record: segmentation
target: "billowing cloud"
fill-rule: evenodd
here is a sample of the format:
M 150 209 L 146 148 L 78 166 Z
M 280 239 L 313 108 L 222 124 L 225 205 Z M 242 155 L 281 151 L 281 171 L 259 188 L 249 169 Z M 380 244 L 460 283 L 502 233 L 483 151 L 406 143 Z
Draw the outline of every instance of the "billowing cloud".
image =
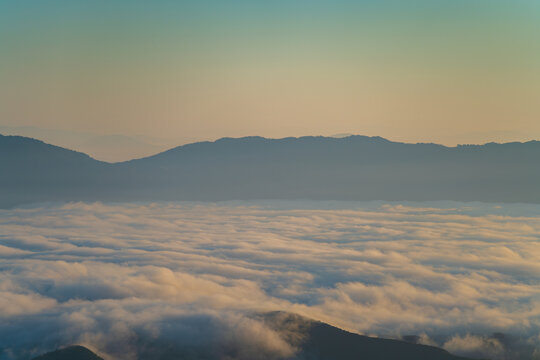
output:
M 421 343 L 441 346 L 456 354 L 504 359 L 531 358 L 540 352 L 540 207 L 533 205 L 495 205 L 454 203 L 412 204 L 314 202 L 229 202 L 216 204 L 188 203 L 112 204 L 92 203 L 49 204 L 0 211 L 0 359 L 21 359 L 65 344 L 80 343 L 111 359 L 134 359 L 162 352 L 171 354 L 192 349 L 233 359 L 274 359 L 292 356 L 296 350 L 291 331 L 278 331 L 252 314 L 277 310 L 299 313 L 358 333 L 397 338 L 414 338 Z

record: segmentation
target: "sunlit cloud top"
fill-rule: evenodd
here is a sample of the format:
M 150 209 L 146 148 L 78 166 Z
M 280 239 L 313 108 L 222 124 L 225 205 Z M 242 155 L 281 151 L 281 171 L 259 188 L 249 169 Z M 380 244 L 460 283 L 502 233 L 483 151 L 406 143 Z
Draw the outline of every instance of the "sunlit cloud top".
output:
M 112 359 L 158 358 L 140 355 L 145 343 L 163 340 L 172 347 L 203 342 L 208 348 L 220 343 L 219 330 L 240 342 L 241 347 L 259 349 L 256 356 L 237 355 L 237 359 L 283 359 L 289 350 L 270 333 L 253 328 L 252 321 L 238 320 L 254 312 L 284 310 L 327 322 L 354 332 L 396 338 L 418 334 L 422 343 L 440 346 L 456 354 L 495 360 L 532 359 L 540 350 L 540 206 L 442 202 L 417 204 L 337 202 L 275 202 L 108 204 L 75 203 L 59 205 L 50 204 L 0 211 L 0 360 L 23 359 L 22 353 L 33 351 L 38 354 L 64 344 L 82 343 Z M 269 345 L 282 356 L 265 357 L 262 350 Z M 222 319 L 210 327 L 208 317 Z

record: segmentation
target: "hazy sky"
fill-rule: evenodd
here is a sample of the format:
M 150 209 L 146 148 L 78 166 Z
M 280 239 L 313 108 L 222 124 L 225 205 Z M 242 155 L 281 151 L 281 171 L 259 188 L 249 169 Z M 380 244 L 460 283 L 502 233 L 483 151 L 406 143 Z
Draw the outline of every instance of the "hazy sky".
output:
M 378 135 L 395 140 L 454 143 L 540 139 L 540 2 L 533 0 L 500 1 L 496 0 L 384 0 L 362 1 L 357 0 L 193 1 L 55 1 L 0 0 L 0 126 L 32 126 L 59 130 L 165 138 L 211 139 L 226 136 L 260 135 L 270 137 L 347 133 Z

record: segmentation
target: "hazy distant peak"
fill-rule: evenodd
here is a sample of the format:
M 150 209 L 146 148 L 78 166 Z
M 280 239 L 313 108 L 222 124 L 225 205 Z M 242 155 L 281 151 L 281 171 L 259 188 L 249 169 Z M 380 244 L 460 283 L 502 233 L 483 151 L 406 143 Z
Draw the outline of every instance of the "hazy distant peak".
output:
M 0 148 L 10 153 L 1 154 L 3 155 L 14 156 L 16 151 L 22 150 L 26 152 L 31 151 L 41 152 L 46 151 L 58 152 L 88 159 L 95 160 L 85 153 L 50 144 L 38 139 L 15 135 L 4 135 L 0 134 Z
M 106 134 L 102 135 L 89 132 L 62 130 L 33 127 L 10 127 L 0 126 L 0 132 L 5 134 L 21 136 L 40 139 L 47 143 L 54 144 L 65 148 L 72 149 L 86 153 L 96 159 L 109 162 L 116 162 L 153 155 L 171 146 L 171 140 L 141 136 L 133 136 L 118 134 Z M 185 143 L 189 140 L 185 138 L 178 139 L 178 143 Z
M 330 137 L 335 138 L 341 138 L 353 136 L 353 134 L 349 133 L 338 133 L 340 134 L 335 134 L 330 136 Z

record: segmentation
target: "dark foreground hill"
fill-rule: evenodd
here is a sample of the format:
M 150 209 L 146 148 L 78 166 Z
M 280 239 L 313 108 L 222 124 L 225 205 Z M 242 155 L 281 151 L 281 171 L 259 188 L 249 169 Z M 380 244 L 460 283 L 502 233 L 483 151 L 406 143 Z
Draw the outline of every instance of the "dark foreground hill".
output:
M 353 136 L 342 138 L 310 137 L 277 139 L 251 137 L 234 139 L 226 138 L 211 142 L 202 142 L 181 146 L 147 158 L 112 164 L 97 161 L 83 154 L 52 146 L 33 139 L 0 135 L 0 207 L 39 201 L 126 201 L 290 199 L 343 200 L 439 200 L 540 203 L 540 142 L 473 145 L 450 147 L 433 144 L 409 144 L 393 142 L 377 137 Z
M 65 348 L 54 351 L 37 357 L 32 360 L 103 360 L 102 358 L 93 353 L 93 352 L 82 346 L 70 346 Z
M 373 360 L 467 360 L 453 355 L 444 350 L 435 347 L 408 343 L 403 341 L 375 338 L 351 333 L 321 322 L 311 320 L 292 314 L 281 312 L 276 312 L 257 316 L 270 327 L 279 332 L 286 341 L 297 349 L 296 354 L 287 360 L 358 360 L 362 359 Z M 139 352 L 138 359 L 143 360 L 205 359 L 209 360 L 228 359 L 242 359 L 241 352 L 233 347 L 214 349 L 207 346 L 199 347 L 176 347 L 172 344 L 159 344 L 159 346 L 145 344 Z M 36 358 L 33 360 L 97 360 L 101 359 L 84 347 L 78 346 L 73 346 L 54 351 Z
M 284 339 L 297 349 L 296 354 L 287 360 L 358 360 L 362 359 L 373 360 L 466 360 L 466 358 L 455 356 L 442 349 L 430 346 L 407 343 L 402 341 L 368 337 L 348 332 L 321 322 L 314 321 L 292 314 L 280 312 L 258 315 L 269 326 L 280 332 Z M 138 360 L 160 360 L 199 359 L 216 360 L 225 358 L 229 359 L 244 358 L 241 356 L 236 358 L 235 353 L 240 353 L 231 348 L 217 350 L 206 347 L 192 347 L 188 348 L 176 347 L 166 344 L 160 344 L 159 348 L 146 344 L 139 353 Z M 72 346 L 61 350 L 57 350 L 38 357 L 33 360 L 97 360 L 101 359 L 84 347 L 78 346 Z M 260 358 L 265 358 L 262 354 Z
M 465 360 L 466 358 L 453 355 L 442 349 L 436 347 L 389 339 L 369 337 L 349 332 L 325 323 L 304 318 L 298 315 L 282 312 L 274 312 L 263 315 L 266 324 L 282 333 L 285 338 L 299 349 L 295 359 L 302 360 L 358 360 L 362 359 L 377 360 Z M 296 329 L 295 333 L 288 333 L 283 329 Z M 299 333 L 304 335 L 298 337 Z

